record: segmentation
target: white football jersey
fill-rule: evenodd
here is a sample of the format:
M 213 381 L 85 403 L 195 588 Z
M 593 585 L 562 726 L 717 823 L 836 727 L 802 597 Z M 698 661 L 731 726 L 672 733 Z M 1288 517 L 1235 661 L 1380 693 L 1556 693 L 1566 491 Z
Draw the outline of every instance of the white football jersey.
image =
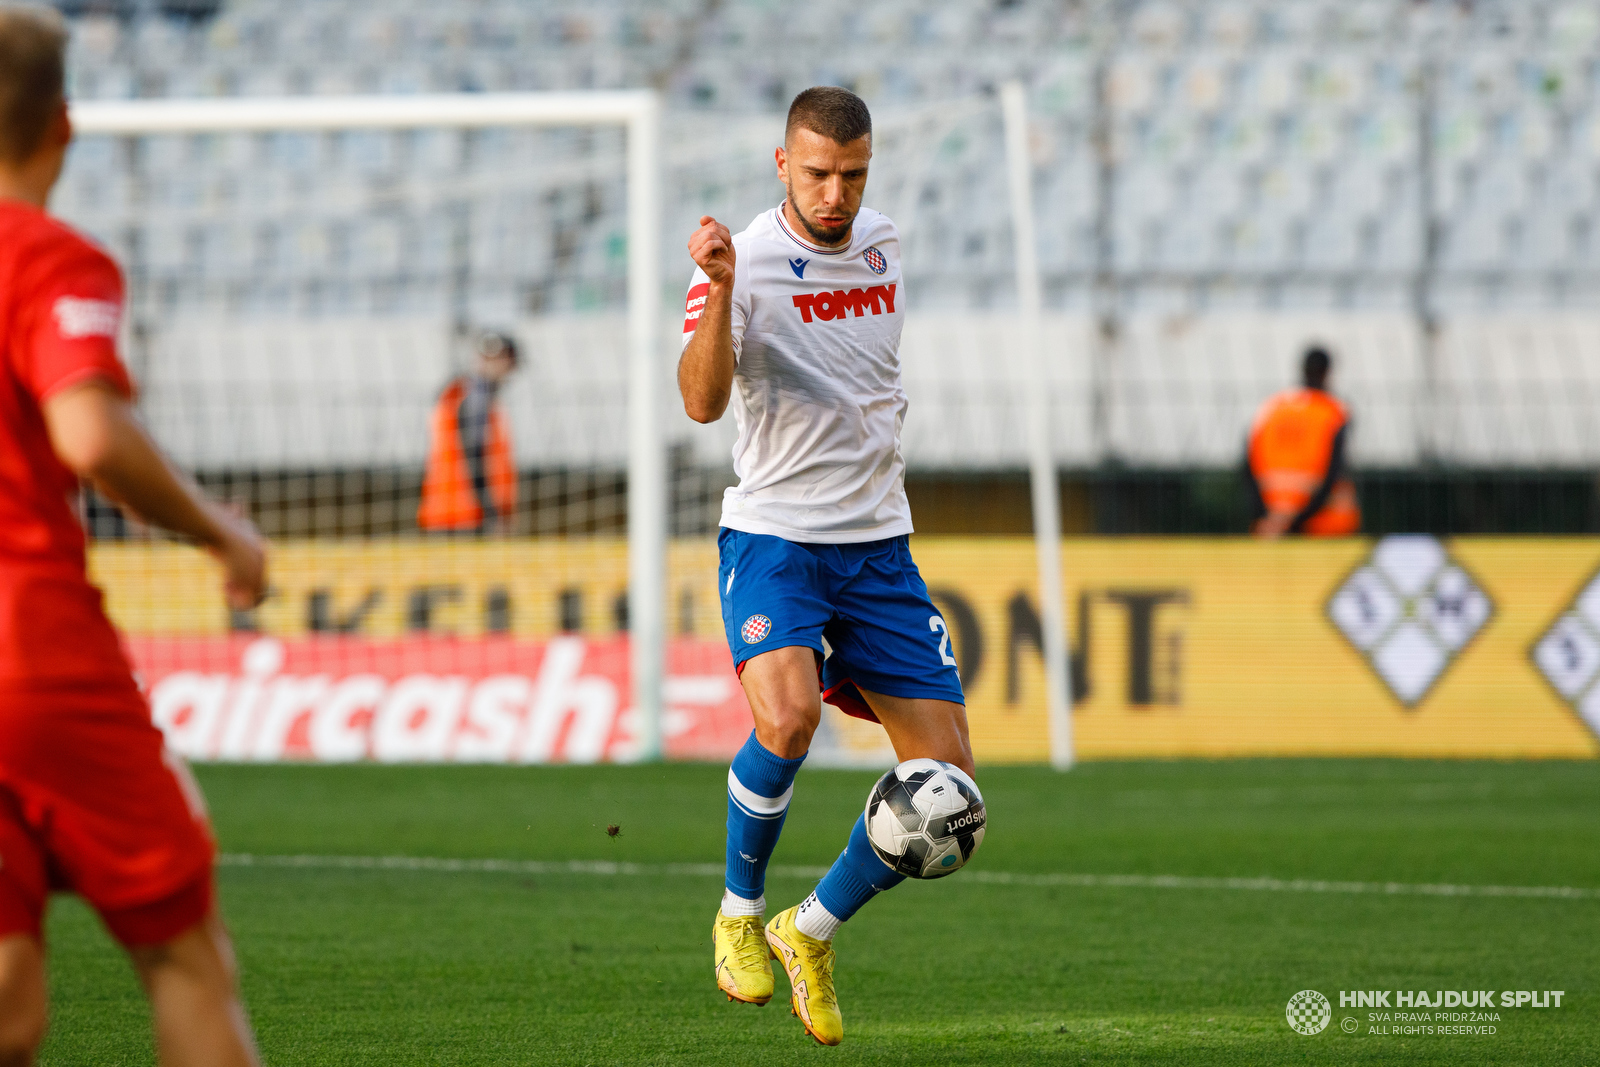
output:
M 762 214 L 733 239 L 736 256 L 731 332 L 737 361 L 730 404 L 739 431 L 732 457 L 739 484 L 725 491 L 721 526 L 810 543 L 857 543 L 912 533 L 911 513 L 904 489 L 901 429 L 907 408 L 898 355 L 904 312 L 898 230 L 884 214 L 863 208 L 854 220 L 850 242 L 840 249 L 822 249 L 791 230 L 779 207 Z M 683 342 L 686 347 L 697 326 L 709 287 L 707 276 L 697 268 L 687 295 Z

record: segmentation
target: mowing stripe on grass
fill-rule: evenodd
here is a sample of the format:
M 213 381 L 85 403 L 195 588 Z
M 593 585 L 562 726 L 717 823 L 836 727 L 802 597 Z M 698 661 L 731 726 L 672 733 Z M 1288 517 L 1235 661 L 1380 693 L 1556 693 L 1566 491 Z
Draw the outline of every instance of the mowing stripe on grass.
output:
M 1053 873 L 1017 873 L 976 870 L 963 873 L 962 881 L 1034 887 L 1115 888 L 1400 895 L 1455 897 L 1509 897 L 1569 899 L 1600 899 L 1600 889 L 1563 886 L 1509 886 L 1315 880 L 1303 879 L 1197 877 L 1161 875 L 1112 875 Z M 641 864 L 598 861 L 549 861 L 393 856 L 267 855 L 224 853 L 217 860 L 224 867 L 245 867 L 523 874 L 575 874 L 608 877 L 672 876 L 723 877 L 722 864 Z M 826 867 L 776 866 L 768 868 L 768 876 L 811 880 L 822 877 Z

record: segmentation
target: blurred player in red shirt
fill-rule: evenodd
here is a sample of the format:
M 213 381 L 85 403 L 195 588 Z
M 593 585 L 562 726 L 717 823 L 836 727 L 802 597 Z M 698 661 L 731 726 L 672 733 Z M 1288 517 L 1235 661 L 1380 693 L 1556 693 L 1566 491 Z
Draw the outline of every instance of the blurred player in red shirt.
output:
M 72 135 L 63 88 L 65 29 L 47 9 L 0 7 L 0 1065 L 31 1064 L 48 1019 L 41 927 L 49 891 L 70 890 L 85 898 L 127 950 L 150 999 L 160 1060 L 168 1065 L 248 1065 L 258 1063 L 247 1018 L 236 994 L 232 950 L 213 896 L 214 844 L 200 793 L 181 760 L 166 750 L 85 567 L 85 536 L 76 511 L 82 479 L 143 518 L 196 540 L 219 559 L 230 604 L 243 609 L 260 601 L 266 580 L 263 545 L 252 526 L 210 501 L 164 458 L 131 413 L 131 384 L 115 350 L 123 299 L 122 275 L 107 255 L 44 212 Z

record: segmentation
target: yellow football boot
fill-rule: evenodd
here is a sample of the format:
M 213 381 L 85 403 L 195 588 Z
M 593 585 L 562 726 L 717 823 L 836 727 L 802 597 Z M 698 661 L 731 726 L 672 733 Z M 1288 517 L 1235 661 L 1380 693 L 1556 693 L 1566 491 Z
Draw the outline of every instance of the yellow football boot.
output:
M 838 1045 L 843 1037 L 842 1017 L 834 989 L 833 976 L 834 952 L 831 941 L 821 941 L 804 934 L 793 927 L 798 905 L 776 915 L 767 925 L 766 938 L 774 958 L 784 967 L 792 986 L 792 1011 L 803 1023 L 807 1032 L 823 1045 Z
M 760 916 L 726 917 L 719 910 L 714 925 L 714 954 L 718 987 L 726 993 L 729 999 L 764 1006 L 774 995 L 774 979 L 769 960 L 769 951 L 763 933 L 763 925 Z

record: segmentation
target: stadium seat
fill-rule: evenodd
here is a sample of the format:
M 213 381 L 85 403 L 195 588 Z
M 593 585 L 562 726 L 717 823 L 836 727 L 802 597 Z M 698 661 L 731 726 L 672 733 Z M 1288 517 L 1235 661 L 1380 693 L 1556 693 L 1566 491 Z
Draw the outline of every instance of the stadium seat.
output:
M 1419 131 L 1423 41 L 1439 41 L 1430 125 L 1440 295 L 1472 293 L 1484 271 L 1501 272 L 1500 302 L 1577 300 L 1593 260 L 1600 132 L 1587 75 L 1600 44 L 1600 22 L 1591 6 L 1550 0 L 1510 5 L 1415 5 L 1394 0 L 1132 2 L 1109 37 L 1091 35 L 1084 14 L 1042 5 L 829 4 L 804 16 L 760 0 L 729 0 L 706 16 L 701 3 L 606 0 L 537 8 L 492 1 L 457 10 L 418 0 L 374 6 L 351 0 L 231 0 L 212 17 L 165 18 L 156 4 L 135 6 L 125 19 L 90 13 L 75 17 L 70 82 L 75 99 L 666 86 L 667 230 L 685 231 L 703 211 L 742 220 L 777 202 L 769 154 L 786 99 L 818 78 L 856 85 L 875 105 L 878 149 L 868 201 L 902 223 L 909 307 L 998 314 L 1014 300 L 1009 205 L 992 89 L 1015 74 L 1031 85 L 1038 249 L 1052 306 L 1081 309 L 1097 270 L 1115 271 L 1121 307 L 1151 315 L 1225 299 L 1243 306 L 1382 306 L 1423 263 Z M 468 270 L 474 300 L 504 316 L 620 312 L 626 204 L 620 134 L 586 131 L 85 138 L 75 148 L 55 206 L 126 259 L 142 300 L 211 314 L 225 290 L 233 308 L 344 307 L 361 314 L 454 314 L 453 277 Z M 1093 78 L 1103 61 L 1112 138 L 1109 195 L 1102 203 Z M 662 242 L 669 289 L 687 278 L 678 238 Z M 752 60 L 749 42 L 780 37 L 784 53 Z M 936 392 L 953 420 L 964 391 L 942 385 Z M 1277 381 L 1253 378 L 1237 389 L 1259 400 Z M 849 41 L 818 31 L 822 25 L 849 26 Z M 959 417 L 975 427 L 989 417 L 981 406 Z M 1098 259 L 1102 220 L 1110 260 Z M 1136 388 L 1115 403 L 1145 404 Z

